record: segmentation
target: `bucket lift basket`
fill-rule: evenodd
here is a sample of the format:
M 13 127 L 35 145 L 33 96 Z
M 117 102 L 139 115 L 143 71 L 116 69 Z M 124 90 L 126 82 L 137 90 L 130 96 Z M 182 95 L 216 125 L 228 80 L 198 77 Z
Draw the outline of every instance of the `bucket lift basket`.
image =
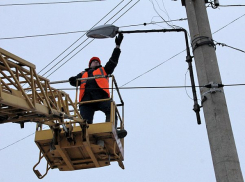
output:
M 111 101 L 110 122 L 104 122 L 104 117 L 102 122 L 93 124 L 88 124 L 85 122 L 80 123 L 73 121 L 66 122 L 65 125 L 59 125 L 48 130 L 43 130 L 41 126 L 37 126 L 37 129 L 35 137 L 35 142 L 40 149 L 39 162 L 35 165 L 33 169 L 38 178 L 43 178 L 51 167 L 51 169 L 57 168 L 61 171 L 68 171 L 106 166 L 110 165 L 110 162 L 117 161 L 120 167 L 124 169 L 123 161 L 124 159 L 124 139 L 118 138 L 117 131 L 124 130 L 124 104 L 115 79 L 113 75 L 111 75 L 112 80 L 111 97 L 107 99 L 96 100 L 76 103 L 77 104 L 84 104 L 107 101 Z M 46 172 L 43 176 L 36 168 L 42 158 L 47 159 L 47 165 Z M 117 91 L 120 104 L 116 104 L 113 97 L 115 91 Z M 118 118 L 118 127 L 116 127 L 116 118 Z M 119 111 L 119 106 L 122 109 Z

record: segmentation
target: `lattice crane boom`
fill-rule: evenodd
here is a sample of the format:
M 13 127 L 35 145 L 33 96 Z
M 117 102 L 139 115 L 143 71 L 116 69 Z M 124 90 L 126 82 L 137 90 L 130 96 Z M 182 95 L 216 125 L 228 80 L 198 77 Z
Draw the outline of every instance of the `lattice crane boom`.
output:
M 123 161 L 124 159 L 124 139 L 119 137 L 118 132 L 124 131 L 124 103 L 121 96 L 114 76 L 110 76 L 112 80 L 111 98 L 77 103 L 73 103 L 68 94 L 50 86 L 49 80 L 37 74 L 35 70 L 35 65 L 5 50 L 0 48 L 0 124 L 7 123 L 19 123 L 23 129 L 25 122 L 36 122 L 37 126 L 35 136 L 35 142 L 40 150 L 39 159 L 36 165 L 32 169 L 39 179 L 41 179 L 48 174 L 49 169 L 53 169 L 57 168 L 61 171 L 68 171 L 106 166 L 110 165 L 110 162 L 117 161 L 120 167 L 124 169 Z M 111 102 L 110 122 L 97 123 L 93 124 L 87 124 L 85 120 L 80 115 L 77 108 L 77 104 L 86 104 L 94 102 L 102 102 L 106 100 Z M 37 168 L 40 162 L 44 157 L 47 162 L 46 172 L 42 175 Z M 117 90 L 121 104 L 116 104 L 113 100 L 113 90 Z M 44 130 L 42 127 L 43 123 L 51 128 Z M 122 107 L 122 116 L 121 116 L 117 107 Z M 100 78 L 91 78 L 95 80 Z M 121 125 L 118 128 L 117 123 Z
M 74 104 L 68 94 L 62 91 L 56 89 L 50 86 L 49 80 L 37 74 L 35 70 L 35 65 L 21 58 L 20 58 L 5 50 L 0 48 L 0 83 L 1 81 L 0 90 L 0 102 L 1 106 L 0 113 L 0 123 L 6 123 L 8 122 L 21 123 L 23 127 L 23 122 L 37 122 L 42 124 L 46 124 L 50 126 L 58 123 L 63 125 L 64 119 L 68 119 L 72 120 L 76 122 L 84 122 Z

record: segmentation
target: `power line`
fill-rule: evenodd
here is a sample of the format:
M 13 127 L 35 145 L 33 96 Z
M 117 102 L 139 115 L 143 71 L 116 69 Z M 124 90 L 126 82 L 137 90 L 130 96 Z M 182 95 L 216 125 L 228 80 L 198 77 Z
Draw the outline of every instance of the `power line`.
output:
M 49 63 L 43 68 L 42 69 L 42 70 L 38 72 L 38 74 L 48 67 L 50 65 L 56 60 L 69 49 L 83 37 L 87 33 L 85 33 L 81 36 L 72 44 L 65 50 Z M 88 38 L 80 44 L 74 49 L 64 57 L 57 63 L 42 75 L 43 76 L 56 66 L 67 57 L 80 46 L 85 42 L 87 42 L 85 41 L 89 39 Z M 122 3 L 125 0 L 123 0 L 117 4 L 114 8 L 95 24 L 90 30 L 94 27 L 100 22 L 107 16 Z M 64 63 L 57 69 L 47 76 L 48 78 L 51 75 L 56 71 L 62 66 L 66 63 L 73 57 L 75 56 L 73 56 Z M 92 40 L 79 51 L 75 54 L 75 55 L 79 52 L 89 44 L 93 41 L 94 40 Z
M 13 37 L 6 37 L 0 38 L 0 40 L 4 40 L 15 39 L 30 38 L 39 37 L 44 37 L 48 36 L 61 35 L 72 34 L 76 33 L 87 32 L 87 30 L 85 31 L 75 31 L 69 32 L 55 33 L 46 34 L 32 35 L 23 36 Z
M 160 21 L 158 22 L 153 22 L 140 24 L 132 25 L 124 26 L 120 26 L 120 28 L 123 28 L 136 26 L 140 26 L 144 25 L 145 26 L 150 24 L 163 23 L 166 21 Z M 187 18 L 181 18 L 179 19 L 178 19 L 167 21 L 166 22 L 182 21 L 187 20 Z
M 182 28 L 182 29 L 184 28 L 176 25 L 173 25 L 173 24 L 167 11 L 164 4 L 163 0 L 162 1 L 163 6 L 165 10 L 165 11 L 161 9 L 161 8 L 158 3 L 157 0 L 154 1 L 157 3 L 157 4 L 160 10 L 162 11 L 168 16 L 168 20 L 170 20 L 171 24 L 167 23 L 169 22 L 167 21 L 160 15 L 156 9 L 154 4 L 152 0 L 149 0 L 152 4 L 155 11 L 162 20 L 164 20 L 165 23 L 169 26 L 174 29 L 178 28 Z M 162 26 L 158 25 L 159 26 L 163 28 Z M 154 18 L 153 16 L 152 20 Z
M 53 66 L 43 74 L 41 75 L 43 76 L 49 72 L 54 68 L 61 62 L 66 58 L 79 47 L 89 39 L 90 38 L 86 38 L 84 41 L 77 46 L 69 53 L 59 61 Z M 48 78 L 51 74 L 46 77 Z M 83 48 L 87 46 L 88 44 L 87 45 L 83 47 Z M 47 67 L 46 65 L 45 69 Z M 42 71 L 41 69 L 40 73 Z
M 149 87 L 119 87 L 119 89 L 125 89 L 123 90 L 132 89 L 169 89 L 186 88 L 190 88 L 193 86 L 165 86 L 151 87 L 147 86 Z M 6 146 L 0 149 L 0 151 L 1 151 L 21 141 L 35 134 L 36 133 L 31 133 L 33 134 L 30 134 L 23 138 L 14 142 L 13 143 Z M 223 85 L 224 87 L 241 86 L 245 86 L 245 82 L 244 84 L 227 84 Z M 61 89 L 56 89 L 59 90 L 75 90 L 75 88 L 63 88 Z M 197 87 L 206 87 L 204 86 L 194 86 Z
M 71 59 L 73 57 L 77 54 L 84 48 L 94 40 L 95 39 L 92 40 L 86 45 L 81 49 L 74 55 L 68 60 L 64 63 L 63 64 L 49 75 L 47 76 L 49 76 L 55 72 L 56 70 L 57 72 L 57 69 L 58 69 Z M 28 135 L 28 136 L 21 139 L 5 147 L 1 149 L 0 150 L 0 151 L 6 148 L 15 144 L 16 143 L 21 142 L 19 141 L 23 140 L 28 137 L 34 134 L 35 133 Z M 140 1 L 138 0 L 137 3 L 136 3 L 132 6 L 136 6 L 134 5 L 136 4 Z M 118 20 L 117 18 L 116 22 Z M 131 9 L 130 7 L 129 9 Z M 122 17 L 121 15 L 120 17 Z M 128 10 L 127 11 L 128 13 Z
M 236 21 L 244 16 L 245 16 L 245 14 L 242 15 L 229 23 L 226 25 L 222 27 L 216 31 L 211 34 L 214 34 L 225 28 Z
M 121 86 L 124 86 L 135 80 L 151 71 L 155 69 L 164 63 L 170 60 L 180 54 L 186 50 L 184 50 L 182 51 L 181 52 L 177 54 L 165 61 L 154 67 L 140 75 L 131 80 L 123 85 Z M 245 15 L 245 14 L 237 18 L 228 24 L 221 28 L 212 34 L 216 33 L 226 27 L 239 19 Z M 55 72 L 56 71 L 62 66 L 66 63 L 79 52 L 84 48 L 84 47 L 80 50 L 73 56 L 63 64 L 57 69 L 54 71 L 49 75 L 47 76 L 49 76 Z M 92 42 L 91 40 L 90 44 Z M 136 3 L 133 5 L 134 6 Z
M 122 90 L 122 87 L 133 81 L 147 73 L 158 67 L 168 61 L 185 51 L 185 50 L 182 51 L 176 54 L 167 60 L 163 62 L 149 70 L 142 74 L 136 77 L 130 81 L 121 86 L 120 90 L 121 88 Z M 241 16 L 224 26 L 213 33 L 214 34 L 218 32 L 223 29 L 229 25 L 233 23 L 244 16 L 245 16 L 245 14 Z M 23 140 L 28 137 L 34 134 L 34 133 L 29 135 L 28 136 L 21 139 L 1 149 L 0 150 L 0 151 L 9 147 L 10 146 L 14 145 L 16 143 L 21 142 L 19 141 Z M 226 85 L 222 85 L 225 86 L 245 86 L 245 84 L 228 84 Z M 189 86 L 181 86 L 185 88 L 187 87 L 191 87 Z M 180 86 L 171 86 L 174 87 L 182 87 Z M 195 87 L 199 87 L 201 86 L 197 86 Z
M 122 90 L 140 89 L 175 89 L 186 88 L 184 89 L 188 88 L 192 88 L 192 86 L 188 86 L 184 85 L 185 86 L 150 86 L 128 87 L 122 87 L 122 86 L 117 89 Z M 244 84 L 228 84 L 220 86 L 222 87 L 226 87 L 230 86 L 228 87 L 241 86 L 245 86 L 245 82 Z M 60 89 L 56 89 L 59 90 L 76 90 L 76 88 L 58 88 Z M 194 86 L 197 88 L 203 88 L 208 86 Z M 102 89 L 100 88 L 90 88 L 94 90 L 95 89 Z M 104 89 L 114 89 L 112 88 L 101 88 Z M 193 100 L 191 97 L 189 98 Z M 89 90 L 88 88 L 87 90 Z
M 223 86 L 245 86 L 245 84 L 226 84 Z
M 33 134 L 30 134 L 27 136 L 14 142 L 13 143 L 6 146 L 0 149 L 0 151 L 1 151 L 19 142 L 35 134 L 36 133 L 31 133 Z
M 172 89 L 187 88 L 192 88 L 192 86 L 140 86 L 142 87 L 138 86 L 140 87 L 118 87 L 119 90 L 124 90 L 139 89 Z M 85 90 L 94 90 L 99 89 L 97 90 L 102 89 L 116 89 L 111 87 L 110 87 L 108 88 L 85 88 Z M 56 90 L 63 90 L 61 91 L 68 90 L 76 90 L 76 88 L 60 88 Z M 205 87 L 203 86 L 194 86 L 197 87 Z M 37 91 L 39 91 L 38 89 Z
M 118 87 L 119 90 L 125 90 L 142 89 L 175 89 L 186 88 L 184 89 L 188 88 L 192 88 L 192 86 L 182 85 L 184 86 L 146 86 L 130 87 Z M 220 88 L 227 87 L 244 86 L 245 86 L 245 82 L 244 84 L 224 84 L 226 85 L 222 84 L 218 87 Z M 83 88 L 87 90 L 106 89 L 116 89 L 111 87 L 110 87 L 108 88 Z M 76 90 L 76 88 L 60 88 L 56 90 L 63 90 L 61 91 L 68 90 Z M 209 85 L 201 86 L 197 86 L 197 85 L 194 87 L 199 88 L 209 88 Z M 187 94 L 192 101 L 193 99 Z M 186 75 L 188 72 L 187 70 Z M 37 91 L 39 91 L 38 89 Z
M 0 6 L 4 7 L 5 6 L 19 6 L 34 5 L 46 5 L 57 4 L 61 4 L 76 3 L 88 2 L 103 1 L 101 0 L 82 0 L 78 1 L 74 1 L 62 2 L 54 2 L 40 3 L 32 3 L 18 4 L 0 4 Z
M 72 31 L 68 32 L 52 33 L 46 34 L 32 35 L 22 36 L 10 37 L 6 37 L 0 38 L 0 40 L 4 40 L 19 39 L 28 38 L 43 37 L 50 36 L 63 35 L 79 33 L 85 32 L 84 33 L 88 31 L 89 30 L 82 30 L 80 31 Z M 155 22 L 153 23 L 153 22 L 137 24 L 131 25 L 119 26 L 119 28 L 133 27 L 138 26 L 144 26 L 152 24 L 160 23 L 162 23 L 165 21 L 158 21 L 160 22 Z M 182 18 L 180 19 L 179 19 L 168 21 L 166 22 L 182 21 L 187 20 L 187 18 Z
M 87 38 L 86 37 L 85 41 L 84 41 L 75 48 L 70 52 L 63 58 L 51 68 L 42 75 L 43 76 L 47 73 L 49 72 L 62 61 L 67 57 L 79 47 L 89 39 Z M 76 53 L 64 63 L 60 66 L 57 69 L 47 76 L 48 78 L 51 75 L 55 72 L 65 64 L 72 58 L 76 55 L 82 50 L 89 44 L 94 40 L 94 39 L 91 41 Z M 109 19 L 106 23 L 112 19 L 114 17 L 121 11 L 129 4 L 133 1 L 131 0 L 130 2 L 126 4 L 123 8 L 113 15 L 113 17 Z M 78 41 L 78 40 L 84 36 L 86 34 L 83 34 L 79 39 L 63 52 L 62 54 Z M 124 1 L 120 1 L 122 2 L 120 3 L 112 10 L 105 16 L 103 17 L 105 17 L 117 7 Z M 94 25 L 91 29 L 96 26 L 99 22 L 98 23 Z M 102 20 L 101 18 L 100 22 Z
M 50 74 L 46 77 L 48 77 L 58 70 L 60 68 L 69 61 L 75 56 L 88 45 L 94 40 L 94 39 L 92 40 L 81 49 L 78 51 L 70 58 L 64 63 L 55 70 Z M 54 66 L 45 73 L 45 74 L 50 71 L 58 64 L 68 56 L 79 47 L 87 40 L 88 40 L 88 38 L 80 44 L 67 55 Z M 113 17 L 116 15 L 130 3 L 133 1 L 131 0 L 130 2 L 126 4 L 123 8 L 116 13 Z M 112 19 L 111 17 L 105 24 Z M 117 21 L 119 18 L 118 19 L 113 22 L 113 23 Z M 134 3 L 133 7 L 135 5 Z M 127 9 L 126 13 L 128 11 Z M 123 16 L 125 14 L 124 12 Z M 121 15 L 120 18 L 122 17 Z M 130 7 L 129 9 L 131 9 Z
M 60 54 L 53 60 L 42 69 L 42 70 L 37 73 L 39 73 L 45 69 L 56 60 L 69 49 L 82 38 L 85 34 L 85 33 L 81 36 L 73 43 Z M 102 18 L 95 24 L 93 26 L 91 29 L 101 22 L 104 18 L 108 16 L 111 12 L 117 8 L 124 0 L 123 0 L 120 2 L 110 11 Z M 71 52 L 66 56 L 67 57 Z
M 125 86 L 126 85 L 139 78 L 153 70 L 165 63 L 169 61 L 180 54 L 184 52 L 185 50 L 182 51 L 176 54 L 170 58 L 162 62 L 149 70 L 136 77 L 122 85 L 121 87 Z
M 30 38 L 44 36 L 62 35 L 67 34 L 68 34 L 85 32 L 85 33 L 89 30 L 83 30 L 81 31 L 74 31 L 70 32 L 54 33 L 46 34 L 36 35 L 22 36 L 14 37 L 10 37 L 0 38 L 0 40 L 9 39 L 15 39 L 26 38 Z M 90 30 L 94 27 L 109 14 L 119 6 L 124 0 L 123 0 L 115 7 L 106 15 L 98 22 L 91 28 L 90 29 Z M 106 23 L 110 21 L 113 18 L 120 12 L 129 4 L 134 0 L 132 0 L 128 3 L 120 10 L 109 19 Z M 77 42 L 76 40 L 75 44 Z
M 130 1 L 116 13 L 106 22 L 104 24 L 108 23 L 111 19 L 112 19 L 118 14 L 132 2 L 134 0 L 132 0 Z
M 140 87 L 121 87 L 117 88 L 120 90 L 124 90 L 137 89 L 169 89 L 184 88 L 190 88 L 193 86 L 154 86 L 156 87 L 147 86 L 143 87 L 144 86 Z M 60 89 L 56 89 L 59 90 L 76 90 L 76 88 L 58 88 Z M 92 88 L 93 90 L 96 89 L 102 89 L 100 88 Z M 101 88 L 104 89 L 113 89 L 111 88 Z M 200 86 L 195 86 L 198 87 Z M 90 89 L 85 89 L 88 90 Z
M 164 63 L 170 60 L 180 54 L 184 52 L 185 50 L 182 51 L 176 54 L 172 57 L 156 66 L 145 72 L 129 81 L 123 85 L 121 86 L 124 86 L 128 84 L 142 76 L 155 69 L 160 66 Z M 245 16 L 245 14 L 243 14 L 243 15 L 237 18 L 226 25 L 222 27 L 213 33 L 211 34 L 214 34 L 220 31 L 225 28 L 229 25 L 233 23 L 244 16 Z
M 62 59 L 51 68 L 42 75 L 43 76 L 56 66 L 67 57 L 79 47 L 87 40 L 88 40 L 88 38 L 80 44 L 74 49 L 69 53 Z M 71 47 L 79 40 L 85 35 L 84 33 L 81 37 L 70 46 L 57 57 L 51 62 L 40 71 L 39 73 L 49 66 L 52 63 L 65 52 Z M 57 69 L 47 76 L 48 77 L 58 70 L 61 67 L 66 63 L 72 58 L 76 55 L 88 45 L 93 41 L 93 40 L 91 41 L 76 53 L 64 63 L 60 66 Z M 132 0 L 128 3 L 120 10 L 111 18 L 106 22 L 106 23 L 116 16 L 119 12 L 120 12 L 125 8 L 132 2 Z M 119 19 L 126 13 L 134 6 L 141 0 L 139 0 L 125 12 L 118 18 L 113 22 L 113 23 L 117 21 Z M 120 4 L 124 1 L 121 1 L 113 10 Z M 105 17 L 110 13 L 111 12 L 109 12 Z M 92 29 L 95 25 L 91 28 Z M 101 18 L 100 22 L 102 20 Z M 99 23 L 98 21 L 97 25 Z
M 209 4 L 210 5 L 206 6 L 206 8 L 209 7 L 213 7 L 211 8 L 216 9 L 220 7 L 241 7 L 245 6 L 245 5 L 215 5 L 215 3 L 213 2 L 208 2 Z
M 174 29 L 175 29 L 175 27 L 167 22 L 166 21 L 158 12 L 155 7 L 154 2 L 153 4 L 152 0 L 148 0 L 152 3 L 153 8 L 158 15 L 166 24 Z
M 220 5 L 217 7 L 236 7 L 245 6 L 245 5 Z
M 159 3 L 157 2 L 157 0 L 154 1 L 157 3 L 158 6 L 161 11 L 164 12 L 167 16 L 168 17 L 168 20 L 171 20 L 171 19 L 168 13 L 168 12 L 164 4 L 163 0 L 162 0 L 162 5 L 163 5 L 164 10 L 160 7 Z M 165 10 L 165 11 L 164 11 Z
M 69 61 L 81 51 L 94 40 L 94 39 L 92 40 L 81 49 L 78 51 L 71 57 L 61 65 L 55 70 L 50 74 L 46 77 L 48 77 L 58 70 L 59 69 L 65 64 Z M 141 0 L 139 0 L 134 4 L 125 12 L 118 18 L 112 23 L 112 24 L 114 23 L 124 15 L 126 14 L 124 13 L 126 13 L 140 1 Z M 129 4 L 129 2 L 127 5 L 123 7 L 120 11 L 115 14 L 117 14 Z M 76 48 L 72 50 L 72 52 L 80 46 L 81 44 L 80 45 L 76 47 Z M 62 60 L 57 63 L 59 63 L 64 59 L 64 57 Z M 67 57 L 71 52 L 66 56 Z M 84 41 L 85 42 L 88 38 Z M 133 0 L 129 1 L 131 2 Z M 105 23 L 106 24 L 108 21 Z
M 224 43 L 220 43 L 216 41 L 214 39 L 214 42 L 216 42 L 216 45 L 221 45 L 222 47 L 225 46 L 233 49 L 241 52 L 245 53 L 245 51 L 242 50 L 228 45 Z
M 113 24 L 119 19 L 123 16 L 137 4 L 140 0 L 139 0 L 134 4 L 126 11 L 120 16 L 111 24 Z
M 153 0 L 149 0 L 152 4 L 155 11 L 158 15 L 158 17 L 159 17 L 164 20 L 164 22 L 172 28 L 175 29 L 177 27 L 178 28 L 182 28 L 182 27 L 175 25 L 174 26 L 167 11 L 164 4 L 163 0 L 162 1 L 163 6 L 165 10 L 165 11 L 160 8 L 162 7 L 160 7 L 158 2 L 157 1 L 157 0 L 154 1 L 157 3 L 157 4 L 160 10 L 164 12 L 167 16 L 169 21 L 166 21 L 158 12 L 155 7 L 153 2 L 151 1 Z M 171 22 L 171 24 L 167 23 L 170 22 Z M 153 16 L 152 20 L 154 18 Z
M 93 38 L 89 43 L 84 46 L 71 57 L 67 60 L 61 65 L 52 72 L 47 76 L 46 75 L 47 78 L 57 71 L 59 69 L 69 61 L 81 51 L 86 47 L 92 42 L 95 40 Z M 63 60 L 64 60 L 64 58 L 66 58 L 70 53 L 69 54 L 62 59 L 62 60 L 58 62 L 55 66 Z M 54 66 L 49 70 L 48 70 L 45 74 L 49 72 L 50 71 L 51 71 L 52 68 L 54 68 Z M 71 53 L 77 48 L 81 45 L 81 44 L 75 48 Z M 87 40 L 89 39 L 87 38 L 82 44 Z

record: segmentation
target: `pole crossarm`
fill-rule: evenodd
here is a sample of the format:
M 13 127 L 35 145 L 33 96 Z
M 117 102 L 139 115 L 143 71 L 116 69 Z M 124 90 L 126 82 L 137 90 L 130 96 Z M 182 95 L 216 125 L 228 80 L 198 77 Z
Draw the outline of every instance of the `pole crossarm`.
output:
M 48 126 L 53 126 L 56 124 L 63 124 L 66 119 L 71 120 L 82 124 L 83 120 L 78 111 L 75 104 L 73 103 L 68 94 L 62 91 L 56 89 L 50 86 L 49 80 L 43 77 L 38 75 L 35 70 L 35 65 L 25 60 L 20 58 L 5 50 L 0 48 L 0 117 L 0 124 L 12 122 L 19 123 L 23 126 L 23 122 L 35 122 L 43 124 L 49 123 Z

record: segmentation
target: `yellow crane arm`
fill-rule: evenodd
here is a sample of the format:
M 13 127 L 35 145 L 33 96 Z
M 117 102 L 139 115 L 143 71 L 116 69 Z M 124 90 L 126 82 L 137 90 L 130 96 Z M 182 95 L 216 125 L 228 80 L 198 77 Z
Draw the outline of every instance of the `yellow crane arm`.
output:
M 64 124 L 64 119 L 68 119 L 73 120 L 76 122 L 82 123 L 83 121 L 76 107 L 70 98 L 69 95 L 62 91 L 56 89 L 50 86 L 49 80 L 37 74 L 35 70 L 35 65 L 21 58 L 20 58 L 5 50 L 0 48 L 0 107 L 1 105 L 0 114 L 0 124 L 9 122 L 20 123 L 22 127 L 24 122 L 35 122 L 51 126 L 57 124 L 57 123 L 61 125 Z

